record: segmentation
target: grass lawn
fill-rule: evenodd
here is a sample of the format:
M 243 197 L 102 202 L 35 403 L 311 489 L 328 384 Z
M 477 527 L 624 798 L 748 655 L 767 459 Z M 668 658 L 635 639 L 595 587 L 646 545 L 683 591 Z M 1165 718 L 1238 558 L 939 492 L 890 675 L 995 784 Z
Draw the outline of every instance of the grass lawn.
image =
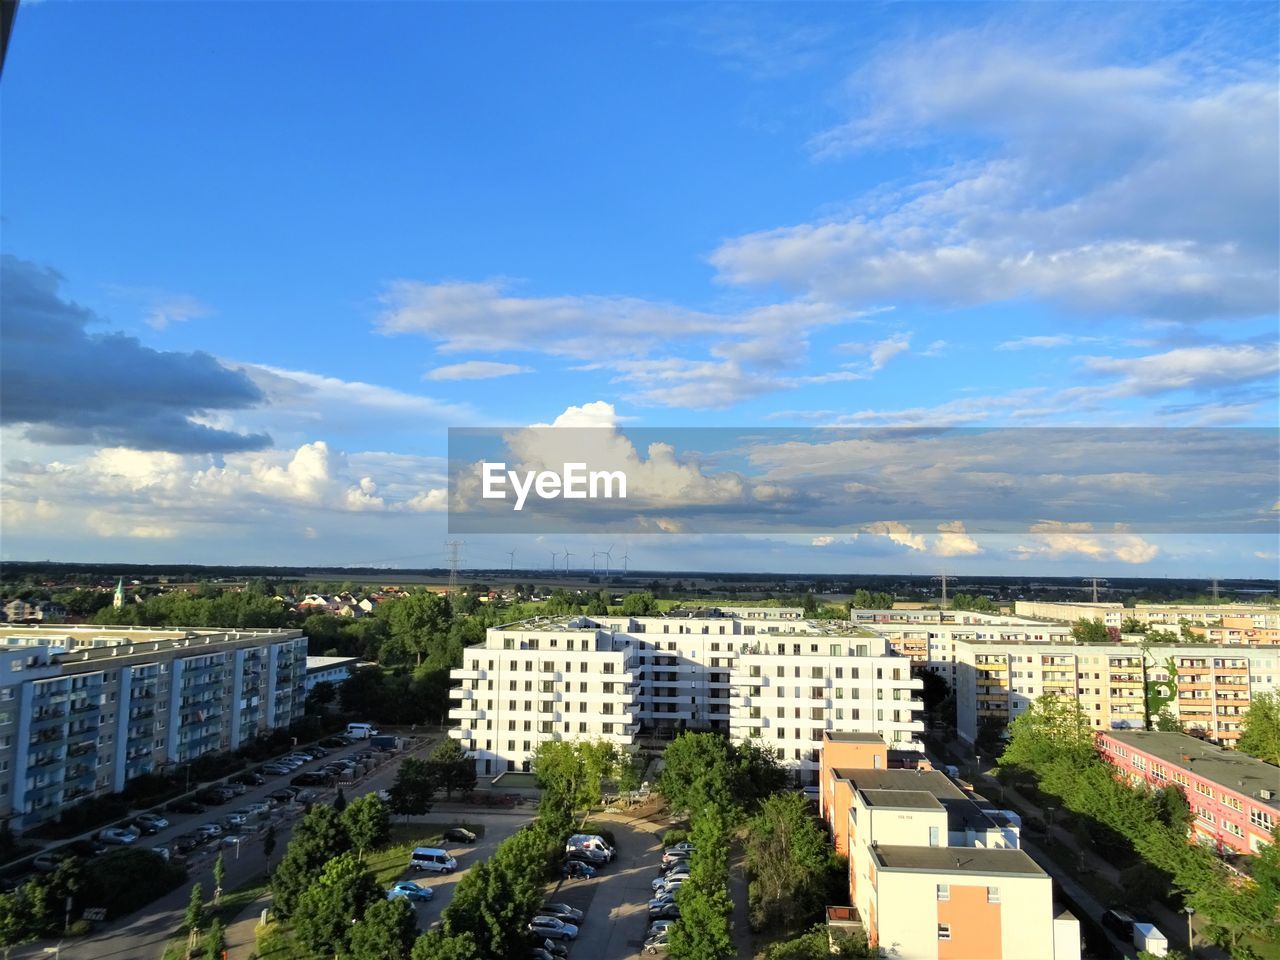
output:
M 378 883 L 385 887 L 398 880 L 405 871 L 412 849 L 421 846 L 440 846 L 443 831 L 451 827 L 462 826 L 476 834 L 478 838 L 483 837 L 486 828 L 482 824 L 451 822 L 443 823 L 428 822 L 424 823 L 397 823 L 392 825 L 390 845 L 366 855 L 365 864 L 374 875 Z

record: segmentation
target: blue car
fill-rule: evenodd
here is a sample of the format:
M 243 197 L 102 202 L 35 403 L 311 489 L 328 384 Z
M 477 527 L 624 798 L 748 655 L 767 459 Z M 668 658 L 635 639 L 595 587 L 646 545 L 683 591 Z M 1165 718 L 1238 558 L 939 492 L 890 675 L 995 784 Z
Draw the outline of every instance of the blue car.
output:
M 588 879 L 597 876 L 597 870 L 591 865 L 577 860 L 569 860 L 564 863 L 562 867 L 562 875 L 566 878 Z
M 413 901 L 430 901 L 433 896 L 433 889 L 423 886 L 411 881 L 402 881 L 397 883 L 387 891 L 387 899 L 403 898 Z

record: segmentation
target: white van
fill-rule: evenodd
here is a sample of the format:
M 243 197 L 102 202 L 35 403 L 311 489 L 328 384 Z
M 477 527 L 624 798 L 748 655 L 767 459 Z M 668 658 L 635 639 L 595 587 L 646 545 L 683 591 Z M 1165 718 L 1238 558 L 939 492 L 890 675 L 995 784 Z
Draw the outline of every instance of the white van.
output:
M 409 868 L 431 872 L 444 873 L 450 873 L 457 869 L 457 861 L 443 849 L 437 848 L 414 848 L 409 863 Z
M 566 854 L 576 850 L 583 851 L 608 861 L 613 859 L 615 852 L 602 837 L 595 835 L 571 835 L 566 843 Z
M 346 731 L 348 736 L 363 739 L 378 735 L 379 731 L 375 726 L 369 723 L 348 723 Z

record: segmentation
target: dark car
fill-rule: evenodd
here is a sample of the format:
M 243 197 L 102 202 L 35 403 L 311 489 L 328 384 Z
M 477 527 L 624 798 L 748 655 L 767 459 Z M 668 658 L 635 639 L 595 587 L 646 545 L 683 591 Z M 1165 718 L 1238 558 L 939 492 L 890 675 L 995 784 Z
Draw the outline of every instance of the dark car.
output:
M 285 804 L 293 802 L 298 792 L 292 789 L 282 788 L 267 795 L 269 799 L 273 800 L 280 804 Z
M 582 879 L 588 879 L 596 876 L 597 871 L 591 864 L 571 859 L 565 862 L 562 866 L 562 874 L 565 878 Z
M 76 856 L 87 858 L 98 856 L 106 852 L 110 848 L 95 840 L 83 839 L 67 844 L 59 850 L 66 851 Z
M 240 774 L 232 779 L 232 782 L 239 783 L 249 786 L 260 786 L 266 784 L 265 776 L 255 771 Z
M 1134 925 L 1139 921 L 1127 911 L 1121 908 L 1111 908 L 1106 911 L 1102 918 L 1102 925 L 1127 942 L 1131 940 L 1133 936 Z
M 187 814 L 195 814 L 204 813 L 206 808 L 200 803 L 192 799 L 182 799 L 174 801 L 167 805 L 166 809 L 172 812 Z
M 467 829 L 459 827 L 446 829 L 442 834 L 443 840 L 447 841 L 465 843 L 474 843 L 477 838 L 476 834 Z
M 218 788 L 207 788 L 195 794 L 194 799 L 198 802 L 206 806 L 223 804 L 229 801 L 231 794 Z
M 674 902 L 667 902 L 658 907 L 649 909 L 648 916 L 650 921 L 665 919 L 680 919 L 680 909 L 678 904 Z
M 203 841 L 201 836 L 194 833 L 189 833 L 177 837 L 172 843 L 173 849 L 179 854 L 184 854 L 189 853 L 201 845 Z
M 144 820 L 132 820 L 129 825 L 143 835 L 153 835 L 159 832 L 159 828 L 152 822 Z
M 323 748 L 338 749 L 347 745 L 347 741 L 338 737 L 329 737 L 319 741 L 319 746 Z
M 312 786 L 323 786 L 328 782 L 329 777 L 322 773 L 313 771 L 301 774 L 295 777 L 290 781 L 292 785 L 301 787 Z

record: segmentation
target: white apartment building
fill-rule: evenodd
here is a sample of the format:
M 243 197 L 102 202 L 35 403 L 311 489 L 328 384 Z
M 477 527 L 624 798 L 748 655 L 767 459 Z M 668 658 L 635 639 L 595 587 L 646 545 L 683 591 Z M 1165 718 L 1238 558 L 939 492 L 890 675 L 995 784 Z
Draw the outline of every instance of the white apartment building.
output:
M 876 731 L 898 749 L 919 750 L 914 735 L 922 730 L 920 682 L 910 676 L 910 661 L 894 653 L 883 638 L 841 622 L 810 621 L 787 608 L 709 608 L 652 617 L 542 618 L 489 629 L 484 643 L 464 650 L 464 665 L 452 675 L 462 685 L 452 693 L 459 702 L 449 713 L 460 725 L 450 732 L 476 757 L 478 776 L 493 776 L 507 770 L 527 769 L 538 744 L 547 739 L 606 739 L 632 749 L 641 735 L 667 739 L 682 730 L 720 731 L 738 740 L 756 739 L 774 751 L 802 782 L 817 783 L 822 738 L 826 731 Z
M 27 829 L 54 816 L 64 806 L 91 794 L 120 791 L 129 779 L 215 751 L 230 750 L 272 729 L 286 727 L 304 714 L 306 639 L 298 630 L 261 630 L 238 631 L 55 626 L 51 627 L 6 627 L 0 630 L 0 814 L 15 830 Z
M 1044 601 L 1015 601 L 1015 612 L 1020 616 L 1069 622 L 1091 619 L 1102 620 L 1105 625 L 1119 629 L 1126 620 L 1134 619 L 1148 627 L 1177 630 L 1183 621 L 1194 624 L 1220 625 L 1224 618 L 1250 621 L 1255 629 L 1280 629 L 1280 606 L 1258 604 L 1139 604 L 1131 608 L 1115 602 L 1082 602 L 1068 603 Z

